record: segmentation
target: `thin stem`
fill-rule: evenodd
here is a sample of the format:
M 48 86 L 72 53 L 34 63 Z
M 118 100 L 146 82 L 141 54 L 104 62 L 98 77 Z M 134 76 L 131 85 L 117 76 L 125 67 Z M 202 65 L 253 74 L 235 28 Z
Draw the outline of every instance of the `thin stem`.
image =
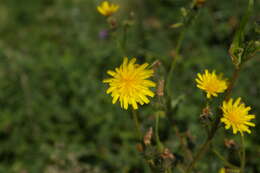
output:
M 126 46 L 127 44 L 127 36 L 128 26 L 126 23 L 123 27 L 123 37 L 121 45 L 123 54 L 123 56 L 126 56 L 127 52 Z
M 180 134 L 179 130 L 175 125 L 175 129 L 174 127 L 176 134 L 176 135 L 179 139 L 182 150 L 185 152 L 187 158 L 191 161 L 193 160 L 193 157 L 191 152 L 187 146 L 186 145 L 184 141 L 184 138 L 182 134 Z
M 191 163 L 188 167 L 186 171 L 186 173 L 192 172 L 190 171 L 194 168 L 195 164 L 207 150 L 209 145 L 211 141 L 211 140 L 209 137 L 202 145 L 199 150 L 194 157 L 193 161 Z
M 167 168 L 169 169 L 165 170 L 165 173 L 172 173 L 172 172 L 171 168 Z
M 140 125 L 138 119 L 137 111 L 133 109 L 132 111 L 133 121 L 134 119 L 136 133 L 138 137 L 138 138 L 141 142 L 142 138 L 142 135 Z
M 245 151 L 244 136 L 242 135 L 240 135 L 241 139 L 241 145 L 240 149 L 241 155 L 242 157 L 240 161 L 241 163 L 240 167 L 241 173 L 244 173 L 245 163 L 246 160 L 245 159 L 246 155 L 245 157 Z
M 156 142 L 157 146 L 159 151 L 162 152 L 163 148 L 163 145 L 160 140 L 159 133 L 159 118 L 160 118 L 158 114 L 156 115 L 155 128 Z
M 214 137 L 219 127 L 220 119 L 220 117 L 218 116 L 215 121 L 213 125 L 206 141 L 204 142 L 199 150 L 196 154 L 193 161 L 190 164 L 187 169 L 186 173 L 188 173 L 194 168 L 195 164 L 207 150 L 209 145 L 211 141 Z M 234 72 L 229 86 L 225 96 L 225 100 L 228 100 L 230 97 L 235 83 L 238 78 L 240 70 L 240 68 L 236 68 Z
M 229 85 L 226 93 L 225 100 L 229 100 L 231 96 L 232 91 L 237 79 L 238 79 L 239 73 L 241 68 L 235 68 L 235 70 L 233 74 L 232 78 L 230 82 L 230 85 Z
M 172 61 L 170 68 L 169 73 L 167 80 L 166 87 L 167 91 L 171 97 L 171 88 L 170 86 L 172 78 L 172 74 L 175 67 L 180 56 L 179 54 L 182 43 L 183 42 L 184 34 L 186 30 L 187 29 L 183 29 L 178 38 L 177 43 L 175 50 L 175 56 Z
M 180 58 L 180 51 L 184 38 L 185 34 L 187 30 L 190 26 L 196 19 L 198 15 L 200 10 L 194 10 L 194 6 L 192 5 L 191 9 L 189 10 L 189 14 L 187 14 L 187 15 L 183 21 L 184 25 L 184 26 L 181 32 L 178 37 L 175 49 L 175 56 L 172 61 L 170 68 L 168 77 L 167 78 L 166 88 L 169 96 L 172 96 L 171 92 L 171 88 L 170 86 L 172 78 L 172 74 L 175 67 L 179 58 Z
M 185 171 L 178 163 L 177 168 L 179 171 L 179 172 L 184 173 L 185 173 Z
M 218 151 L 213 148 L 212 151 L 220 160 L 222 160 L 225 165 L 231 168 L 237 169 L 238 167 L 232 164 L 224 158 L 225 157 L 221 155 Z

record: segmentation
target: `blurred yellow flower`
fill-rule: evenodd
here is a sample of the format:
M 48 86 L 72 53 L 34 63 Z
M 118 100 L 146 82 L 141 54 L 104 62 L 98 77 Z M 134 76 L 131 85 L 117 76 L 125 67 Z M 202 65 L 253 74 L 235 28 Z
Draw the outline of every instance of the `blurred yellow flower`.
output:
M 256 125 L 253 123 L 248 121 L 255 118 L 255 115 L 248 114 L 248 112 L 252 109 L 248 106 L 247 108 L 244 103 L 241 103 L 241 98 L 238 98 L 233 104 L 233 99 L 229 99 L 229 101 L 224 101 L 223 104 L 221 108 L 223 112 L 223 116 L 221 119 L 221 123 L 222 121 L 225 125 L 225 128 L 228 129 L 231 127 L 233 128 L 233 133 L 235 134 L 239 131 L 241 134 L 242 136 L 244 131 L 250 133 L 252 133 L 251 132 L 248 127 L 249 126 L 255 127 L 254 126 Z
M 225 168 L 221 168 L 219 171 L 219 173 L 226 173 Z
M 203 74 L 198 73 L 197 76 L 197 78 L 195 79 L 197 83 L 197 87 L 203 90 L 207 93 L 207 98 L 211 98 L 211 96 L 217 96 L 218 93 L 223 93 L 227 88 L 227 81 L 221 78 L 221 76 L 216 75 L 214 70 L 211 74 L 208 70 L 205 70 L 205 73 Z
M 107 94 L 111 93 L 111 95 L 113 98 L 112 102 L 114 105 L 119 98 L 119 100 L 122 108 L 127 109 L 128 109 L 128 103 L 130 106 L 131 104 L 134 109 L 138 109 L 138 103 L 142 105 L 146 102 L 146 104 L 150 102 L 147 96 L 153 97 L 154 93 L 148 88 L 151 87 L 155 87 L 156 85 L 155 83 L 149 80 L 146 80 L 150 77 L 153 76 L 154 71 L 151 69 L 145 69 L 147 68 L 149 64 L 145 63 L 141 65 L 137 64 L 135 64 L 136 58 L 132 58 L 129 62 L 128 58 L 124 58 L 123 63 L 120 67 L 115 69 L 115 71 L 108 70 L 110 71 L 106 72 L 113 77 L 108 79 L 103 80 L 104 83 L 109 83 L 109 87 L 107 91 L 106 92 Z
M 105 16 L 109 16 L 116 12 L 118 10 L 119 6 L 115 4 L 110 3 L 107 1 L 103 1 L 100 6 L 97 7 L 97 9 L 101 14 Z

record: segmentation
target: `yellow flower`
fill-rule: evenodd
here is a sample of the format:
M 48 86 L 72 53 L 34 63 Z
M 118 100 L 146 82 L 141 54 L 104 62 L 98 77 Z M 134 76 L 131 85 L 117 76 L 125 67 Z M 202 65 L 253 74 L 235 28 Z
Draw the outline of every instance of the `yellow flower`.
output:
M 119 6 L 115 4 L 110 3 L 107 1 L 103 1 L 100 6 L 97 7 L 97 9 L 101 14 L 105 16 L 109 16 L 116 12 L 118 10 Z
M 254 127 L 256 125 L 253 123 L 248 121 L 255 118 L 255 115 L 248 114 L 248 113 L 251 109 L 250 107 L 246 107 L 245 104 L 240 102 L 242 98 L 238 98 L 233 104 L 233 99 L 229 99 L 229 101 L 224 101 L 223 104 L 221 108 L 223 112 L 223 116 L 221 119 L 221 123 L 222 121 L 225 125 L 225 128 L 228 129 L 231 127 L 233 128 L 233 133 L 235 134 L 239 131 L 241 134 L 242 136 L 244 131 L 250 133 L 251 133 L 248 126 L 250 126 Z
M 211 73 L 207 70 L 206 69 L 204 74 L 197 73 L 197 78 L 195 79 L 197 83 L 197 87 L 203 90 L 207 93 L 207 98 L 211 98 L 211 96 L 215 96 L 216 97 L 218 93 L 223 93 L 227 88 L 227 81 L 221 78 L 221 76 L 215 74 L 215 71 L 214 71 Z
M 147 96 L 153 97 L 154 93 L 148 88 L 151 87 L 155 87 L 155 83 L 146 79 L 148 78 L 152 76 L 153 76 L 154 71 L 151 69 L 145 69 L 147 68 L 149 64 L 145 63 L 141 65 L 137 64 L 135 64 L 136 58 L 132 58 L 129 62 L 128 58 L 124 58 L 123 63 L 120 67 L 115 69 L 115 71 L 108 70 L 110 71 L 106 72 L 113 77 L 108 79 L 103 80 L 104 83 L 109 83 L 109 87 L 107 91 L 106 92 L 107 94 L 111 93 L 111 95 L 113 98 L 112 102 L 114 105 L 119 98 L 119 100 L 122 108 L 127 109 L 128 109 L 128 104 L 131 105 L 135 109 L 139 108 L 138 107 L 138 103 L 142 105 L 146 102 L 146 104 L 150 102 Z
M 226 173 L 226 169 L 225 168 L 221 168 L 219 171 L 219 173 Z

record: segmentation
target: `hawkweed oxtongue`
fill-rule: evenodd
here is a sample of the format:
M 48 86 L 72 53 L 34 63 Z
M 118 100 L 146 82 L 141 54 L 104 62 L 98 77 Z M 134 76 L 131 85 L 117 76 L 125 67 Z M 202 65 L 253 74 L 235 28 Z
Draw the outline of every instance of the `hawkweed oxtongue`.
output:
M 108 70 L 107 73 L 113 78 L 109 78 L 102 81 L 109 84 L 109 88 L 107 90 L 107 94 L 111 94 L 113 98 L 112 103 L 114 104 L 119 100 L 121 107 L 125 109 L 128 109 L 128 105 L 132 105 L 133 109 L 138 109 L 138 104 L 142 105 L 144 104 L 148 104 L 150 101 L 147 96 L 152 97 L 154 97 L 155 94 L 148 88 L 153 87 L 157 86 L 156 85 L 153 81 L 147 79 L 154 75 L 154 71 L 151 69 L 147 68 L 149 64 L 145 63 L 141 65 L 134 63 L 136 62 L 136 58 L 132 58 L 129 62 L 128 58 L 124 58 L 123 63 L 120 67 L 115 69 L 115 71 Z
M 97 9 L 99 13 L 105 16 L 110 16 L 116 12 L 117 12 L 118 8 L 119 10 L 119 5 L 114 4 L 110 3 L 107 1 L 103 1 L 100 6 L 97 6 Z
M 207 98 L 212 98 L 210 97 L 215 96 L 215 97 L 219 94 L 217 93 L 222 93 L 228 88 L 226 80 L 221 78 L 221 76 L 216 74 L 214 70 L 211 74 L 208 70 L 205 70 L 204 74 L 200 74 L 200 73 L 197 74 L 197 78 L 195 79 L 197 83 L 197 87 L 206 92 L 207 96 Z

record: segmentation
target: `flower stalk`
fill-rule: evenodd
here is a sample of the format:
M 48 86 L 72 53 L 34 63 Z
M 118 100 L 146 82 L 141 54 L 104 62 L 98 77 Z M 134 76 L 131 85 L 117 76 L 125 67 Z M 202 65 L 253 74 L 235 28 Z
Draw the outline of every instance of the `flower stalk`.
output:
M 200 159 L 207 150 L 212 139 L 213 138 L 208 137 L 207 139 L 202 145 L 195 156 L 194 157 L 193 161 L 191 162 L 186 171 L 186 173 L 190 173 L 194 167 L 197 161 L 200 160 Z
M 226 93 L 224 101 L 225 99 L 226 101 L 230 99 L 231 95 L 231 93 L 236 82 L 238 78 L 239 74 L 239 73 L 241 69 L 239 66 L 238 68 L 234 68 L 236 69 L 234 70 L 232 78 L 229 85 Z
M 220 121 L 220 116 L 219 116 L 215 119 L 214 123 L 206 140 L 201 146 L 200 148 L 194 157 L 194 159 L 189 165 L 187 168 L 186 173 L 190 173 L 194 167 L 197 161 L 199 161 L 202 156 L 208 149 L 209 145 L 214 137 L 219 127 Z M 229 88 L 227 92 L 226 93 L 225 98 L 231 97 L 230 96 L 232 91 L 235 83 L 238 78 L 240 70 L 240 69 L 235 68 L 234 73 L 233 71 L 233 76 L 230 83 L 228 88 Z
M 244 173 L 245 163 L 246 161 L 245 156 L 246 158 L 245 151 L 245 147 L 244 136 L 242 135 L 240 135 L 241 143 L 240 151 L 241 155 L 241 158 L 240 163 L 241 161 L 240 169 L 241 173 Z
M 224 165 L 228 166 L 229 167 L 234 169 L 238 169 L 238 167 L 234 165 L 227 160 L 226 161 L 225 157 L 220 154 L 217 150 L 213 148 L 212 151 L 219 159 L 223 161 Z
M 174 51 L 175 57 L 173 57 L 168 74 L 167 79 L 166 87 L 169 98 L 170 97 L 172 96 L 171 85 L 172 78 L 173 72 L 177 63 L 177 62 L 180 58 L 180 51 L 185 35 L 186 32 L 189 27 L 196 19 L 198 15 L 200 10 L 198 9 L 197 8 L 196 3 L 192 2 L 191 7 L 189 10 L 184 9 L 185 13 L 184 11 L 182 22 L 178 23 L 180 24 L 178 25 L 183 27 L 177 39 L 176 47 L 175 47 Z
M 163 150 L 163 145 L 160 140 L 159 133 L 159 123 L 160 115 L 158 114 L 156 114 L 155 129 L 156 143 L 158 149 L 161 153 Z
M 138 140 L 142 141 L 142 135 L 140 125 L 138 118 L 137 111 L 133 109 L 132 110 L 132 115 L 135 126 L 136 134 L 138 138 Z
M 184 37 L 184 35 L 186 31 L 186 29 L 183 29 L 179 36 L 177 40 L 177 44 L 175 50 L 175 56 L 172 61 L 169 72 L 169 76 L 168 74 L 167 79 L 166 88 L 169 96 L 173 95 L 170 93 L 172 93 L 170 85 L 171 83 L 173 72 L 174 69 L 180 56 L 179 54 L 180 50 Z
M 127 42 L 127 38 L 128 26 L 126 23 L 123 27 L 123 36 L 121 46 L 122 52 L 124 57 L 125 56 L 127 55 L 127 47 L 126 49 Z

